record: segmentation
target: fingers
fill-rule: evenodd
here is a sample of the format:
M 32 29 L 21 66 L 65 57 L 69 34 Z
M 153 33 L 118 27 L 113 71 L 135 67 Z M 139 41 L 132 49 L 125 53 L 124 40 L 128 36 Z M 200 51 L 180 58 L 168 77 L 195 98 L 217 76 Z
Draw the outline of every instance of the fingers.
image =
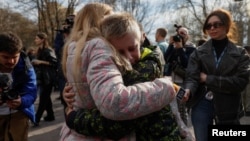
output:
M 73 87 L 69 85 L 66 85 L 64 88 L 63 92 L 70 92 L 70 89 L 71 91 Z
M 75 93 L 69 91 L 73 90 L 72 89 L 72 86 L 65 86 L 63 92 L 63 98 L 69 108 L 73 108 L 73 104 L 75 100 L 74 97 L 75 97 Z
M 182 100 L 184 102 L 188 101 L 190 94 L 190 90 L 189 89 L 185 89 L 186 92 L 185 93 Z
M 9 108 L 13 109 L 17 109 L 21 104 L 21 98 L 20 97 L 17 99 L 11 100 L 7 100 L 6 103 Z
M 176 92 L 178 92 L 180 88 L 180 86 L 176 84 L 173 84 L 175 91 Z

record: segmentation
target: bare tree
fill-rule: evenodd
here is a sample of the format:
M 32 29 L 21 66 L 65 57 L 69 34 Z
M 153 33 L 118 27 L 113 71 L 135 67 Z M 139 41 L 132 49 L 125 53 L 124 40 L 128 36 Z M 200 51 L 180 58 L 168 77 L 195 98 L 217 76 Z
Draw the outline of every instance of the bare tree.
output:
M 240 1 L 242 2 L 238 2 L 230 3 L 229 8 L 229 9 L 233 15 L 234 20 L 237 25 L 238 29 L 238 41 L 239 45 L 243 45 L 245 44 L 250 45 L 250 29 L 248 27 L 250 23 L 250 9 L 247 7 L 250 6 L 250 2 L 248 1 Z
M 115 11 L 125 11 L 130 13 L 136 18 L 139 23 L 141 23 L 145 30 L 145 33 L 149 34 L 150 33 L 155 30 L 152 28 L 155 28 L 157 22 L 155 21 L 159 20 L 160 15 L 165 15 L 163 14 L 158 14 L 164 12 L 165 4 L 165 0 L 158 1 L 158 3 L 153 3 L 153 1 L 151 0 L 90 0 L 88 1 L 83 1 L 86 2 L 100 2 L 112 5 Z M 159 15 L 157 16 L 154 15 Z
M 19 3 L 19 7 L 20 5 L 24 5 L 26 7 L 31 7 L 28 9 L 35 11 L 33 10 L 37 11 L 37 19 L 38 27 L 39 31 L 43 31 L 43 32 L 47 33 L 50 38 L 50 42 L 52 45 L 54 40 L 55 34 L 55 30 L 60 28 L 62 24 L 62 22 L 68 15 L 73 14 L 74 14 L 74 10 L 77 5 L 79 4 L 78 1 L 79 0 L 68 0 L 66 6 L 63 6 L 63 0 L 17 0 L 15 1 Z
M 217 8 L 224 8 L 230 10 L 239 28 L 240 33 L 239 40 L 239 44 L 250 44 L 250 30 L 247 25 L 250 23 L 249 17 L 249 13 L 250 9 L 247 9 L 250 1 L 244 0 L 240 2 L 236 2 L 233 0 L 189 0 L 162 0 L 158 1 L 146 0 L 68 0 L 67 2 L 62 0 L 15 0 L 20 4 L 15 7 L 24 10 L 25 12 L 21 14 L 27 15 L 24 13 L 30 13 L 35 10 L 37 11 L 37 14 L 31 14 L 36 16 L 39 29 L 44 31 L 48 33 L 51 37 L 51 41 L 53 41 L 54 34 L 54 30 L 60 28 L 63 19 L 65 19 L 66 15 L 73 14 L 75 9 L 79 3 L 98 2 L 106 3 L 112 5 L 116 11 L 126 11 L 131 13 L 143 26 L 147 34 L 152 34 L 156 28 L 160 26 L 169 29 L 169 34 L 174 34 L 175 30 L 176 29 L 172 26 L 177 23 L 184 26 L 188 28 L 194 42 L 199 39 L 203 37 L 202 29 L 203 23 L 207 15 L 213 10 Z
M 22 40 L 25 47 L 27 47 L 31 46 L 34 40 L 35 39 L 29 36 L 37 32 L 37 28 L 36 23 L 27 18 L 23 16 L 19 13 L 11 11 L 7 6 L 6 8 L 0 9 L 0 32 L 13 32 L 20 36 L 20 37 Z
M 169 3 L 173 3 L 172 4 L 170 8 L 174 9 L 172 13 L 176 18 L 171 20 L 175 21 L 174 22 L 184 26 L 188 28 L 193 38 L 192 38 L 194 42 L 201 38 L 205 37 L 204 36 L 202 32 L 202 27 L 205 19 L 209 13 L 213 10 L 217 8 L 224 8 L 228 10 L 232 13 L 234 19 L 237 24 L 239 29 L 239 33 L 241 33 L 245 35 L 243 36 L 239 36 L 239 45 L 242 45 L 244 40 L 243 37 L 246 37 L 246 32 L 241 32 L 246 29 L 248 28 L 242 25 L 246 25 L 245 21 L 247 21 L 246 19 L 250 16 L 242 13 L 247 13 L 246 10 L 247 1 L 237 2 L 237 3 L 232 0 L 199 0 L 201 1 L 193 0 L 176 0 L 175 2 L 171 2 L 171 0 L 169 0 Z

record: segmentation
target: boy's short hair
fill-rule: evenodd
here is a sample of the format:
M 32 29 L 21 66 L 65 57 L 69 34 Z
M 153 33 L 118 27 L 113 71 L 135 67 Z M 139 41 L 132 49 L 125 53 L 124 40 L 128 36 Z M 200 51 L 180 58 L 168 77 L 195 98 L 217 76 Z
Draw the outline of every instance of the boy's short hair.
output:
M 0 33 L 0 52 L 6 52 L 12 54 L 18 53 L 22 51 L 23 46 L 22 41 L 17 35 L 11 32 L 6 32 L 4 33 Z

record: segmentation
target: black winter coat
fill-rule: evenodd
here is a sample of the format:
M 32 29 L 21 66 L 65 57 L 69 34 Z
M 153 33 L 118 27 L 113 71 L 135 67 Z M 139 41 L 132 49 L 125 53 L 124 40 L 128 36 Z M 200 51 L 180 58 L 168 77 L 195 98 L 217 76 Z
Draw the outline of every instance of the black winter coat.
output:
M 57 58 L 54 51 L 51 49 L 47 48 L 43 48 L 43 49 L 39 51 L 37 58 L 37 59 L 45 61 L 47 61 L 51 64 L 49 65 L 44 65 L 44 64 L 37 66 L 37 72 L 36 70 L 37 76 L 37 78 L 41 85 L 43 85 L 54 84 L 56 80 L 55 78 L 57 70 Z
M 200 90 L 202 84 L 198 82 L 200 82 L 200 72 L 204 72 L 208 76 L 204 85 L 208 88 L 207 89 L 213 92 L 213 100 L 215 111 L 215 115 L 221 120 L 227 120 L 227 118 L 233 118 L 238 117 L 241 110 L 241 93 L 246 86 L 249 80 L 249 69 L 250 61 L 249 56 L 244 48 L 235 46 L 236 45 L 229 41 L 226 47 L 225 52 L 216 70 L 215 59 L 212 46 L 212 40 L 209 40 L 203 45 L 198 48 L 192 53 L 189 59 L 188 66 L 186 70 L 186 79 L 184 83 L 186 88 L 191 90 L 191 97 L 188 102 L 187 105 L 191 107 L 195 105 L 200 99 L 204 97 L 206 93 L 205 91 L 197 91 L 199 86 L 199 90 Z

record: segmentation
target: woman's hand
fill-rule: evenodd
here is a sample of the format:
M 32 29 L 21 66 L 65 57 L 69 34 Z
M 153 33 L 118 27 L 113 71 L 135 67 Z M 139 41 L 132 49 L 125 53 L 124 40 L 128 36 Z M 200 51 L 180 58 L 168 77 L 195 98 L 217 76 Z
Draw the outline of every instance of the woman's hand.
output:
M 202 72 L 200 74 L 200 81 L 201 83 L 205 82 L 207 78 L 207 74 L 206 74 Z
M 72 109 L 73 107 L 73 103 L 75 102 L 74 95 L 75 97 L 75 93 L 71 92 L 69 91 L 71 91 L 73 87 L 69 85 L 67 85 L 64 87 L 63 94 L 63 98 L 67 105 L 69 109 Z
M 185 89 L 185 93 L 182 100 L 184 102 L 188 101 L 188 100 L 190 96 L 190 89 Z
M 32 65 L 41 65 L 41 64 L 45 65 L 49 65 L 51 64 L 47 61 L 40 60 L 34 59 L 33 61 L 32 59 L 32 63 L 31 61 Z
M 31 61 L 32 65 L 40 65 L 41 63 L 41 61 L 37 59 L 34 59 Z
M 174 47 L 178 49 L 179 48 L 183 48 L 182 41 L 180 42 L 175 42 L 173 43 Z
M 176 84 L 173 84 L 176 94 L 179 90 L 180 88 L 181 87 Z

